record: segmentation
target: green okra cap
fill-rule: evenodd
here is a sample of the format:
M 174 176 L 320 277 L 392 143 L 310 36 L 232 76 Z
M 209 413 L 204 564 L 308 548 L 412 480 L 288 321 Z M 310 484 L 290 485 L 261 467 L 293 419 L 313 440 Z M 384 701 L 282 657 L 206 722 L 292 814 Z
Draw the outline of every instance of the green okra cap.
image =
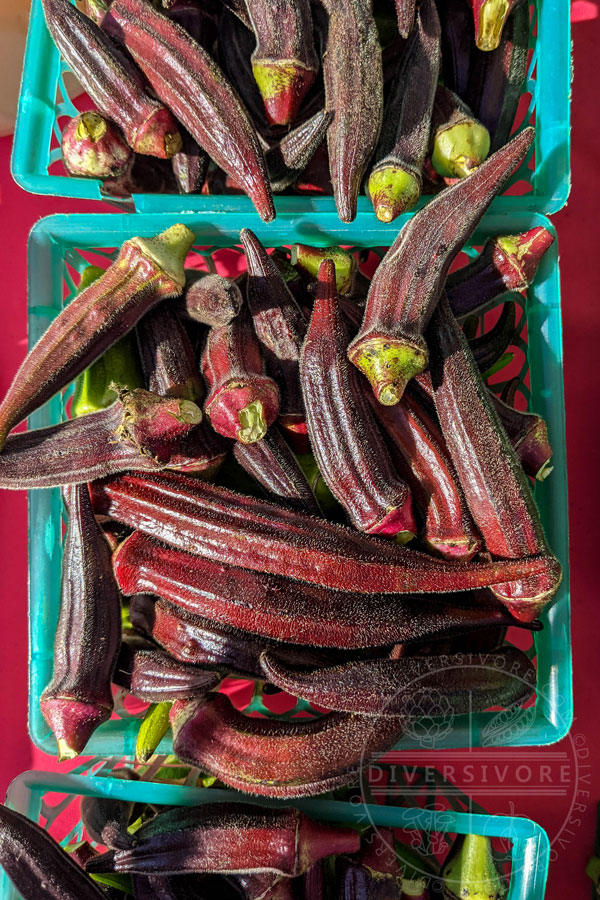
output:
M 480 122 L 472 121 L 462 122 L 440 131 L 435 136 L 431 160 L 434 169 L 441 176 L 451 178 L 463 178 L 475 171 L 487 157 L 490 149 L 490 136 L 488 131 Z
M 459 838 L 451 851 L 442 871 L 442 878 L 448 900 L 467 898 L 471 900 L 502 900 L 506 893 L 506 884 L 495 863 L 489 838 L 480 835 L 468 834 L 463 839 Z

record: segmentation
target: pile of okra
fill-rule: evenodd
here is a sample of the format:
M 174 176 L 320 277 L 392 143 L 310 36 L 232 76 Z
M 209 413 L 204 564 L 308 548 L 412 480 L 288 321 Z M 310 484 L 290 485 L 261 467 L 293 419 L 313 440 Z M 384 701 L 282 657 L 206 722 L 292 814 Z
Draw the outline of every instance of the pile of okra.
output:
M 265 222 L 274 218 L 273 192 L 332 194 L 341 220 L 354 220 L 359 192 L 364 189 L 380 221 L 389 222 L 416 204 L 421 194 L 434 194 L 474 171 L 493 152 L 504 146 L 516 124 L 528 68 L 529 6 L 517 0 L 395 0 L 208 0 L 82 0 L 81 11 L 68 0 L 42 0 L 48 28 L 61 54 L 89 97 L 93 108 L 69 120 L 62 130 L 62 158 L 67 174 L 102 180 L 106 194 L 124 198 L 133 193 L 247 193 Z

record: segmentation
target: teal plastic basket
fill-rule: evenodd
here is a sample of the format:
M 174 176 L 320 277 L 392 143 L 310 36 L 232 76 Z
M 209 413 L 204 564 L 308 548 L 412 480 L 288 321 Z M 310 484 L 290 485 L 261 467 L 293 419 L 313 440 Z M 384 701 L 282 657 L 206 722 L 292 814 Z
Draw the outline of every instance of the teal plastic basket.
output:
M 493 212 L 516 212 L 522 210 L 554 214 L 566 203 L 570 187 L 570 89 L 571 79 L 570 0 L 537 0 L 531 7 L 531 30 L 530 45 L 533 51 L 524 91 L 527 108 L 521 127 L 529 121 L 536 125 L 535 148 L 509 183 L 508 193 L 493 201 Z M 40 0 L 33 0 L 24 64 L 12 162 L 12 173 L 18 184 L 26 190 L 35 193 L 86 199 L 103 199 L 100 181 L 50 174 L 50 166 L 61 158 L 60 135 L 65 118 L 78 114 L 64 86 L 65 67 L 47 29 Z M 247 197 L 227 196 L 135 194 L 132 207 L 139 212 L 198 212 L 247 214 L 253 209 Z M 335 209 L 332 197 L 278 196 L 275 201 L 278 214 L 329 213 Z M 375 219 L 370 201 L 364 196 L 359 198 L 358 211 Z M 387 229 L 393 233 L 393 224 Z
M 544 630 L 534 636 L 527 634 L 529 655 L 535 659 L 538 675 L 536 704 L 520 711 L 518 728 L 512 719 L 504 728 L 497 712 L 457 717 L 436 747 L 547 745 L 565 736 L 571 724 L 572 712 L 568 553 L 567 496 L 558 249 L 556 241 L 543 259 L 525 305 L 528 346 L 520 336 L 515 345 L 522 394 L 547 421 L 554 454 L 554 471 L 543 484 L 536 484 L 535 492 L 550 545 L 563 565 L 564 579 L 552 607 L 543 613 Z M 98 262 L 132 235 L 151 236 L 177 221 L 182 221 L 195 232 L 200 254 L 235 272 L 240 249 L 237 245 L 240 227 L 251 227 L 268 248 L 300 240 L 315 245 L 341 244 L 366 251 L 389 246 L 389 231 L 372 216 L 360 216 L 355 224 L 342 224 L 334 213 L 313 216 L 282 216 L 266 227 L 255 214 L 242 217 L 169 216 L 162 214 L 52 216 L 36 223 L 29 239 L 29 341 L 34 344 L 74 291 L 74 274 L 92 261 Z M 30 649 L 29 728 L 33 742 L 45 752 L 55 753 L 55 740 L 39 711 L 39 696 L 52 675 L 54 638 L 60 601 L 62 503 L 58 489 L 29 492 L 29 593 Z M 141 711 L 130 712 L 118 701 L 117 714 L 94 733 L 85 751 L 100 756 L 133 756 Z M 549 220 L 536 214 L 487 216 L 466 251 L 472 255 L 488 236 L 521 232 L 540 224 L 552 230 Z M 32 429 L 56 423 L 64 416 L 69 393 L 54 398 L 29 419 Z M 256 690 L 244 709 L 272 715 L 267 696 Z M 397 744 L 398 749 L 419 749 L 414 730 Z M 300 701 L 286 712 L 289 716 L 310 708 Z M 170 738 L 161 743 L 159 752 L 171 752 Z
M 326 822 L 365 825 L 397 829 L 396 837 L 405 844 L 415 832 L 422 832 L 424 837 L 439 838 L 449 834 L 480 834 L 491 838 L 492 846 L 510 850 L 510 866 L 508 900 L 543 900 L 549 860 L 549 842 L 546 833 L 537 823 L 525 818 L 464 813 L 451 810 L 438 811 L 317 799 L 297 801 L 292 804 L 314 819 Z M 286 806 L 291 804 L 267 802 L 245 797 L 234 792 L 143 781 L 127 781 L 111 777 L 68 775 L 30 771 L 22 774 L 11 784 L 7 797 L 7 804 L 37 822 L 45 825 L 64 846 L 81 839 L 85 834 L 76 809 L 68 809 L 83 796 L 106 797 L 156 805 L 193 806 L 209 802 L 257 802 L 267 806 Z M 0 900 L 20 900 L 20 896 L 0 868 Z M 53 826 L 61 814 L 69 818 L 67 834 Z

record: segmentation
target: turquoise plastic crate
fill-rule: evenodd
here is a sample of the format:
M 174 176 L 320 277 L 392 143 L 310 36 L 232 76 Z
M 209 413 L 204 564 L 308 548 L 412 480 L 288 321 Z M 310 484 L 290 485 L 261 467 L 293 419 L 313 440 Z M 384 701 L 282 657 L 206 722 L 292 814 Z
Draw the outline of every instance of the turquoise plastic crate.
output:
M 553 605 L 543 615 L 544 631 L 531 637 L 530 656 L 535 656 L 538 674 L 537 704 L 522 711 L 519 728 L 499 733 L 496 712 L 457 717 L 437 747 L 546 745 L 566 735 L 572 720 L 571 658 L 570 646 L 567 495 L 558 248 L 555 242 L 542 262 L 526 303 L 529 373 L 524 355 L 521 370 L 523 396 L 531 395 L 531 406 L 546 419 L 554 452 L 554 472 L 535 491 L 548 539 L 564 568 L 563 582 Z M 133 235 L 151 236 L 177 221 L 182 221 L 197 234 L 197 245 L 205 256 L 236 245 L 240 227 L 251 227 L 267 247 L 303 241 L 317 245 L 339 244 L 359 248 L 388 247 L 390 231 L 372 216 L 360 216 L 356 222 L 345 226 L 334 213 L 313 216 L 281 216 L 266 227 L 255 214 L 242 217 L 169 216 L 162 214 L 52 216 L 36 223 L 29 239 L 29 344 L 36 342 L 73 290 L 73 273 L 87 264 L 82 254 L 96 249 L 105 254 Z M 61 544 L 61 501 L 58 489 L 29 492 L 29 594 L 30 650 L 29 727 L 32 739 L 43 751 L 54 753 L 57 745 L 39 710 L 39 696 L 52 675 L 54 638 L 60 598 Z M 85 753 L 107 756 L 133 756 L 139 719 L 119 705 L 119 715 L 98 728 L 88 744 Z M 473 255 L 473 245 L 480 245 L 490 235 L 521 232 L 539 224 L 553 230 L 547 219 L 539 215 L 487 216 L 466 251 Z M 69 395 L 55 397 L 29 419 L 30 428 L 41 427 L 60 421 Z M 256 693 L 245 709 L 270 714 L 261 694 Z M 419 746 L 415 738 L 406 734 L 396 748 L 413 750 Z M 309 708 L 301 700 L 288 715 Z M 162 742 L 160 752 L 171 751 L 170 739 Z M 229 252 L 229 263 L 237 258 Z
M 352 823 L 428 833 L 459 834 L 475 833 L 502 840 L 503 845 L 510 843 L 510 884 L 507 900 L 543 900 L 549 860 L 549 842 L 545 831 L 532 820 L 524 818 L 463 813 L 452 810 L 434 811 L 418 808 L 391 807 L 318 799 L 295 801 L 293 805 L 315 819 L 326 822 Z M 7 797 L 7 804 L 37 822 L 44 818 L 82 796 L 97 796 L 158 805 L 192 806 L 213 801 L 238 802 L 256 802 L 269 806 L 285 806 L 291 803 L 270 803 L 245 797 L 230 791 L 198 788 L 144 781 L 133 782 L 108 777 L 69 775 L 30 771 L 22 774 L 11 784 Z M 0 868 L 0 900 L 21 900 L 19 895 Z M 55 835 L 64 845 L 80 839 L 82 826 L 77 820 L 66 835 Z
M 557 212 L 566 202 L 570 187 L 570 93 L 571 75 L 570 0 L 537 0 L 532 6 L 530 43 L 533 53 L 524 90 L 529 100 L 525 121 L 532 121 L 536 126 L 533 164 L 531 154 L 508 184 L 519 182 L 528 191 L 517 196 L 502 196 L 493 201 L 493 212 L 514 212 L 522 210 L 546 213 Z M 49 166 L 61 157 L 59 117 L 76 115 L 77 111 L 68 97 L 63 80 L 67 70 L 47 30 L 40 0 L 33 0 L 25 57 L 12 161 L 12 174 L 21 187 L 34 193 L 90 199 L 102 199 L 100 181 L 49 174 Z M 132 197 L 137 212 L 173 212 L 250 213 L 253 207 L 248 198 L 235 196 L 220 197 L 138 194 Z M 332 197 L 277 196 L 276 201 L 277 214 L 328 213 L 335 209 Z M 375 220 L 370 201 L 363 195 L 358 202 L 359 213 L 367 213 Z M 51 150 L 52 134 L 59 140 Z M 393 234 L 394 224 L 387 228 Z

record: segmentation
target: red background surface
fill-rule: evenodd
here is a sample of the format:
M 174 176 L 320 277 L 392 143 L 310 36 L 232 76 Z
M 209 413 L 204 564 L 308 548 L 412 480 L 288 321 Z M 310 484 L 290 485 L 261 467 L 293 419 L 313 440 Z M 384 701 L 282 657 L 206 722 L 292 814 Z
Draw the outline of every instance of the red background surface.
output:
M 575 720 L 571 735 L 576 736 L 588 755 L 589 775 L 579 787 L 590 795 L 579 799 L 586 809 L 577 816 L 551 862 L 547 900 L 589 897 L 589 883 L 583 871 L 593 846 L 596 801 L 600 800 L 600 770 L 594 770 L 600 758 L 600 722 L 598 702 L 599 664 L 597 594 L 599 554 L 596 542 L 600 534 L 600 494 L 596 475 L 600 469 L 598 410 L 600 406 L 600 369 L 598 365 L 600 330 L 600 292 L 597 281 L 600 256 L 598 211 L 600 200 L 600 119 L 598 115 L 598 67 L 600 48 L 600 23 L 598 5 L 590 0 L 578 0 L 573 6 L 574 68 L 573 101 L 573 187 L 568 207 L 553 218 L 559 235 L 563 312 L 570 511 Z M 0 797 L 16 774 L 28 768 L 56 768 L 55 761 L 36 750 L 29 741 L 26 724 L 27 694 L 27 539 L 26 495 L 4 492 L 0 494 L 0 584 L 3 597 L 0 624 Z M 98 212 L 99 204 L 36 197 L 23 192 L 12 182 L 9 171 L 11 138 L 0 139 L 0 214 L 1 218 L 0 319 L 3 334 L 0 358 L 0 392 L 5 391 L 26 349 L 26 247 L 28 231 L 37 219 L 56 212 Z M 553 837 L 562 825 L 565 810 L 549 796 L 532 799 L 518 812 L 536 819 Z M 485 802 L 490 813 L 495 811 L 493 800 Z M 539 751 L 531 750 L 531 759 L 539 759 Z

